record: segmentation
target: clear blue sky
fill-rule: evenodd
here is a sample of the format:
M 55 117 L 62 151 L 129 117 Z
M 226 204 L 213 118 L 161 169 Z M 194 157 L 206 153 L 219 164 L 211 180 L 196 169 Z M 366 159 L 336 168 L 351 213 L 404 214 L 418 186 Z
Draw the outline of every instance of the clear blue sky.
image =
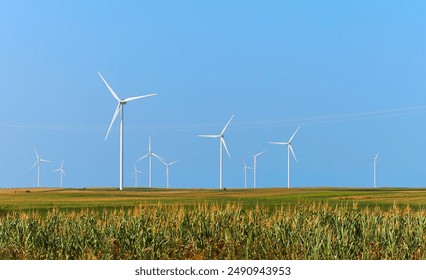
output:
M 169 161 L 179 160 L 170 170 L 172 187 L 219 187 L 219 143 L 213 139 L 197 138 L 198 134 L 218 134 L 231 115 L 236 114 L 225 136 L 232 158 L 224 161 L 224 187 L 243 187 L 243 160 L 252 165 L 251 153 L 267 150 L 258 160 L 258 187 L 286 186 L 287 176 L 286 147 L 271 145 L 267 141 L 286 141 L 298 126 L 302 126 L 292 145 L 300 161 L 292 163 L 292 186 L 372 186 L 373 154 L 380 152 L 378 164 L 378 186 L 426 187 L 426 130 L 426 22 L 424 1 L 270 1 L 181 1 L 9 1 L 0 5 L 0 187 L 28 187 L 37 185 L 37 171 L 30 169 L 35 160 L 34 146 L 42 157 L 53 162 L 41 166 L 41 185 L 59 186 L 59 174 L 54 172 L 63 158 L 66 174 L 64 185 L 70 187 L 118 186 L 119 133 L 117 121 L 106 143 L 104 137 L 117 104 L 97 74 L 99 70 L 121 98 L 155 92 L 160 95 L 127 104 L 125 114 L 125 186 L 133 186 L 132 174 L 134 161 L 147 152 L 148 136 L 152 137 L 153 151 Z M 153 185 L 165 187 L 165 167 L 154 159 Z M 147 186 L 148 162 L 140 161 L 137 167 L 145 173 L 138 180 Z

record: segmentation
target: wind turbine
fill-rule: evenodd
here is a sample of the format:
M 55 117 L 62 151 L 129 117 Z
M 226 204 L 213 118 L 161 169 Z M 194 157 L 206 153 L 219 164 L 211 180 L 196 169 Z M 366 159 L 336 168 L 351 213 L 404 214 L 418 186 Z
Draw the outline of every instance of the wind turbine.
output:
M 293 150 L 291 143 L 296 134 L 300 128 L 300 125 L 296 130 L 291 137 L 288 142 L 268 142 L 271 144 L 283 145 L 287 145 L 288 147 L 288 190 L 290 187 L 290 153 L 291 153 L 296 161 L 297 163 L 297 159 Z
M 161 162 L 166 166 L 166 176 L 167 184 L 167 188 L 169 188 L 169 167 L 177 162 L 177 160 L 170 163 L 166 163 L 163 159 Z
M 266 151 L 263 151 L 259 153 L 253 155 L 254 164 L 253 168 L 254 176 L 254 188 L 256 188 L 256 172 L 257 168 L 256 170 L 257 162 L 257 157 L 264 153 Z
M 150 94 L 141 96 L 131 97 L 123 99 L 120 99 L 114 91 L 105 80 L 102 75 L 98 72 L 99 75 L 111 93 L 113 97 L 117 100 L 118 104 L 113 116 L 112 120 L 109 126 L 105 139 L 105 142 L 109 134 L 111 128 L 116 118 L 121 111 L 120 120 L 120 172 L 119 185 L 121 191 L 123 187 L 123 141 L 124 119 L 124 106 L 127 102 L 139 99 L 157 95 L 158 94 Z
M 44 159 L 42 159 L 40 158 L 35 148 L 34 149 L 36 156 L 37 160 L 36 161 L 33 165 L 31 169 L 33 169 L 37 164 L 38 178 L 38 188 L 40 188 L 40 166 L 41 162 L 45 162 L 47 163 L 52 162 Z
M 374 177 L 374 190 L 376 187 L 376 163 L 378 158 L 378 154 L 380 153 L 376 153 L 376 155 L 372 158 L 373 162 L 373 167 L 374 175 L 373 179 Z
M 147 157 L 149 157 L 149 186 L 151 189 L 152 185 L 152 156 L 156 157 L 158 159 L 163 162 L 164 160 L 159 156 L 152 152 L 151 145 L 151 141 L 149 136 L 149 146 L 148 153 L 143 156 L 136 161 L 137 162 L 138 162 Z
M 231 158 L 224 139 L 224 134 L 228 126 L 232 119 L 233 119 L 234 115 L 232 115 L 228 122 L 226 124 L 222 131 L 219 135 L 198 135 L 199 137 L 214 138 L 219 138 L 220 140 L 220 189 L 222 189 L 223 185 L 223 175 L 222 177 L 223 171 L 223 147 L 224 147 L 229 157 L 230 158 Z
M 248 169 L 252 169 L 252 168 L 247 166 L 245 162 L 246 161 L 243 161 L 244 165 L 244 170 L 243 168 L 244 176 L 244 188 L 247 188 L 247 171 Z
M 63 168 L 64 161 L 62 159 L 61 167 L 55 170 L 52 171 L 56 172 L 60 172 L 60 186 L 62 189 L 63 183 L 62 185 L 63 181 L 63 175 L 67 176 L 66 175 L 66 174 Z
M 143 172 L 137 169 L 136 165 L 134 165 L 134 171 L 132 175 L 132 178 L 134 175 L 135 179 L 135 187 L 138 187 L 138 174 L 142 174 Z

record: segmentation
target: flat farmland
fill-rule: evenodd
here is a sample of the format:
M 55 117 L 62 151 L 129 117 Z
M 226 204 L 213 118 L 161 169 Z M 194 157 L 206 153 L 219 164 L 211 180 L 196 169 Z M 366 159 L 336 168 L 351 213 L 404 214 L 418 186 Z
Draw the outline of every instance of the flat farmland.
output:
M 269 207 L 285 205 L 294 205 L 302 203 L 326 203 L 330 205 L 343 204 L 355 204 L 360 207 L 373 207 L 388 208 L 395 205 L 404 207 L 409 206 L 415 209 L 426 207 L 426 189 L 383 188 L 374 190 L 370 189 L 354 188 L 300 188 L 288 189 L 284 188 L 232 189 L 223 190 L 213 189 L 173 189 L 141 188 L 137 189 L 131 188 L 121 191 L 111 188 L 62 189 L 52 188 L 27 188 L 0 190 L 0 212 L 4 213 L 9 211 L 26 210 L 36 210 L 42 212 L 54 208 L 74 210 L 83 209 L 99 210 L 108 209 L 132 208 L 138 205 L 177 204 L 185 206 L 193 206 L 198 204 L 211 203 L 223 204 L 230 203 L 236 203 L 244 207 L 250 207 L 258 205 Z
M 381 259 L 426 259 L 426 191 L 422 189 L 380 189 L 376 190 L 332 188 L 268 189 L 189 190 L 181 189 L 129 189 L 121 191 L 104 188 L 72 189 L 4 189 L 0 191 L 0 259 L 205 259 L 358 259 L 362 260 Z

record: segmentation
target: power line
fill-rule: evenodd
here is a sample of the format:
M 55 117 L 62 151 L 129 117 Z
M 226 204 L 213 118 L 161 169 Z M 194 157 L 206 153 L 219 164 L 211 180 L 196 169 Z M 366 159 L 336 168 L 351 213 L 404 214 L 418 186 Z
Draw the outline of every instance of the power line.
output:
M 418 106 L 416 107 L 409 107 L 394 109 L 381 110 L 339 114 L 292 118 L 280 119 L 261 120 L 241 121 L 233 123 L 233 127 L 242 129 L 249 128 L 282 127 L 282 126 L 315 124 L 356 121 L 370 119 L 387 118 L 397 116 L 410 115 L 426 113 L 426 106 Z M 149 131 L 150 132 L 162 132 L 173 131 L 177 132 L 194 131 L 209 129 L 216 129 L 222 126 L 222 123 L 218 122 L 216 123 L 200 123 L 164 124 L 142 125 L 127 125 L 126 129 L 131 132 Z M 105 124 L 99 125 L 58 124 L 40 123 L 6 122 L 0 122 L 0 127 L 29 129 L 40 130 L 53 130 L 76 131 L 96 131 L 103 132 L 108 128 Z

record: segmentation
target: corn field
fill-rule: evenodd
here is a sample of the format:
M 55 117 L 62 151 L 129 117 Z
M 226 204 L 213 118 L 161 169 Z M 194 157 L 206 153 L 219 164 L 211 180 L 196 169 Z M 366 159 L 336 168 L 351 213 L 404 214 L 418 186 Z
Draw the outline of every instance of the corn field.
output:
M 342 205 L 334 206 L 312 203 L 293 206 L 278 206 L 273 209 L 260 206 L 245 208 L 237 204 L 199 204 L 189 208 L 177 205 L 138 206 L 130 210 L 103 211 L 102 213 L 86 210 L 78 212 L 68 212 L 54 209 L 43 215 L 36 212 L 16 212 L 3 215 L 0 219 L 0 259 L 175 259 L 313 259 L 317 260 L 330 259 L 426 259 L 426 211 L 394 207 L 388 210 L 363 208 L 357 209 L 356 205 Z

